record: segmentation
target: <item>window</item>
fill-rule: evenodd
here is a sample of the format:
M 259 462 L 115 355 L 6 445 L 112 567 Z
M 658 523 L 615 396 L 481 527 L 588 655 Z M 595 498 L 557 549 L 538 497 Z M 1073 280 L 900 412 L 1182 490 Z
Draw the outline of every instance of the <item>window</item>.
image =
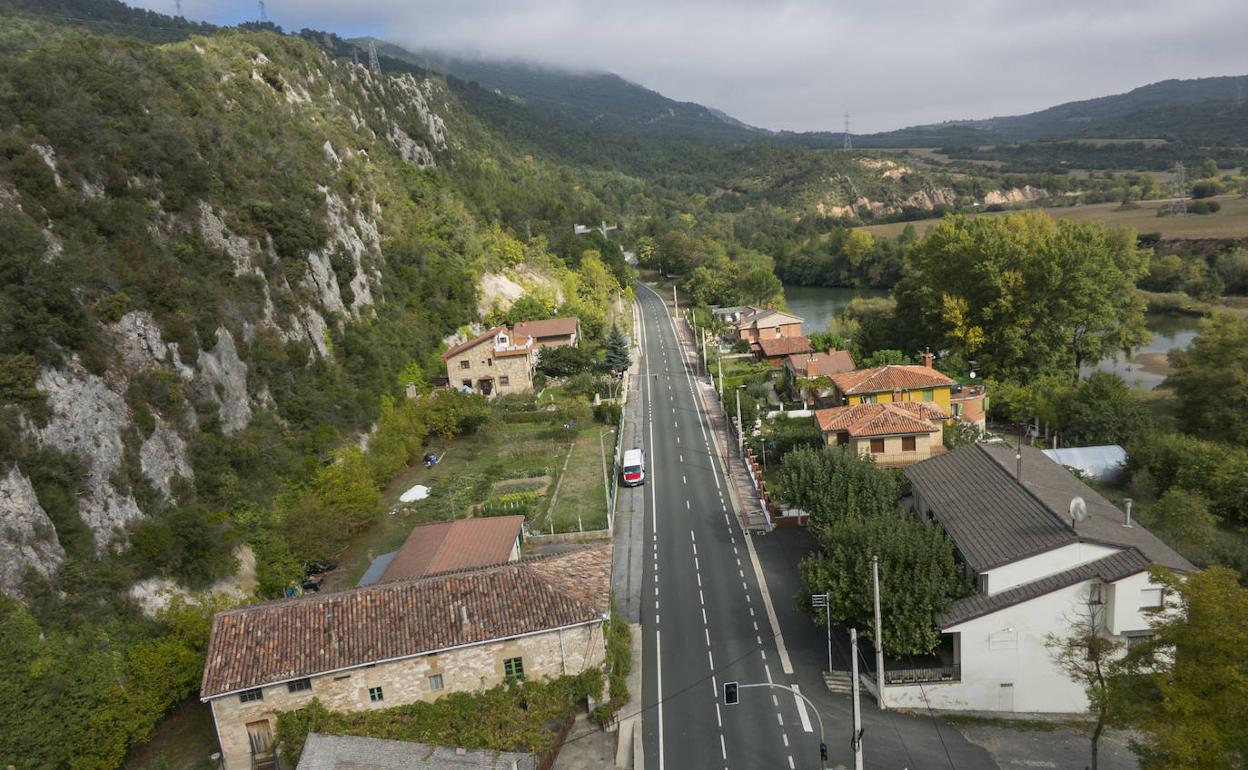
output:
M 382 702 L 384 698 L 383 688 L 379 686 L 377 687 L 372 687 L 368 688 L 369 698 L 371 702 Z
M 426 679 L 430 690 L 433 691 L 440 691 L 444 689 L 443 674 L 433 674 Z
M 885 439 L 871 439 L 870 444 L 870 451 L 874 454 L 882 454 L 885 450 Z
M 468 359 L 460 360 L 460 369 L 468 369 L 470 366 L 470 362 Z
M 955 403 L 951 405 L 952 411 L 953 416 L 957 417 L 961 415 L 962 409 L 960 404 Z
M 294 693 L 309 691 L 312 689 L 312 684 L 310 678 L 304 678 L 288 682 L 288 693 Z
M 1129 650 L 1151 640 L 1153 638 L 1153 634 L 1149 632 L 1144 632 L 1140 633 L 1132 633 L 1126 635 L 1126 641 L 1127 649 Z
M 837 433 L 837 437 L 836 441 L 837 445 L 847 445 L 849 442 L 849 433 L 846 431 L 841 431 Z
M 1140 609 L 1158 608 L 1162 606 L 1163 601 L 1163 593 L 1161 588 L 1147 588 L 1140 591 Z
M 933 389 L 926 389 L 922 391 L 922 400 L 926 402 L 930 402 L 934 400 L 934 393 Z
M 877 394 L 868 394 L 864 395 L 860 398 L 861 403 L 877 403 Z
M 504 661 L 504 670 L 505 678 L 510 681 L 519 681 L 524 679 L 523 661 L 521 657 L 509 658 Z
M 461 379 L 461 385 L 466 388 L 471 389 L 472 387 L 472 383 L 471 379 Z
M 902 437 L 902 451 L 908 452 L 912 452 L 916 451 L 916 438 L 912 436 Z
M 509 376 L 505 375 L 500 375 L 499 382 L 500 386 L 505 386 L 509 385 Z
M 486 362 L 488 366 L 492 366 L 493 364 L 493 359 L 491 358 L 487 358 Z
M 239 694 L 239 699 L 241 703 L 246 703 L 259 701 L 263 701 L 263 694 L 260 688 L 253 689 L 244 691 Z
M 1096 605 L 1103 604 L 1103 585 L 1098 582 L 1093 582 L 1089 587 L 1089 593 L 1088 600 L 1089 604 Z

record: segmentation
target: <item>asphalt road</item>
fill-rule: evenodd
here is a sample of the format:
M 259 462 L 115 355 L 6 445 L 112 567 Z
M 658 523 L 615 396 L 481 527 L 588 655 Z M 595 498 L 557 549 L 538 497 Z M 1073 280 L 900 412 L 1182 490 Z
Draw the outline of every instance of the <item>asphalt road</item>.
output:
M 792 693 L 763 686 L 742 688 L 738 706 L 721 704 L 723 683 L 798 686 L 823 715 L 832 766 L 854 767 L 849 744 L 851 717 L 849 698 L 827 692 L 820 675 L 827 654 L 822 632 L 793 610 L 793 596 L 798 587 L 794 561 L 804 545 L 795 536 L 780 532 L 755 537 L 748 545 L 732 511 L 724 475 L 668 310 L 654 291 L 639 285 L 642 356 L 640 371 L 641 445 L 647 453 L 647 483 L 624 494 L 642 496 L 644 514 L 643 575 L 639 612 L 644 644 L 643 733 L 646 770 L 691 770 L 695 768 L 819 768 L 819 718 Z M 864 693 L 864 748 L 867 768 L 996 768 L 986 752 L 965 741 L 956 730 L 930 719 L 880 712 Z M 767 607 L 751 553 L 755 544 L 775 605 Z M 784 630 L 786 651 L 776 642 L 776 628 Z

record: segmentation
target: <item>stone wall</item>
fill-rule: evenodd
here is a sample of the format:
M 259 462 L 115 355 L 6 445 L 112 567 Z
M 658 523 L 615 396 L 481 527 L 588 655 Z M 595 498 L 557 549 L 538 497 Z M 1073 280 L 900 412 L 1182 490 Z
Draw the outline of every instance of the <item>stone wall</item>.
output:
M 483 644 L 311 677 L 312 689 L 291 694 L 286 683 L 262 687 L 263 700 L 242 703 L 237 692 L 210 700 L 226 770 L 250 769 L 250 747 L 246 724 L 266 720 L 276 729 L 276 712 L 299 709 L 316 697 L 330 710 L 351 712 L 385 708 L 421 701 L 432 701 L 447 693 L 481 691 L 504 682 L 503 661 L 520 656 L 527 680 L 540 680 L 579 673 L 591 667 L 601 667 L 605 660 L 605 643 L 601 621 L 586 625 Z M 376 702 L 370 701 L 370 688 L 382 687 L 383 700 Z M 431 690 L 430 677 L 441 674 L 443 690 Z

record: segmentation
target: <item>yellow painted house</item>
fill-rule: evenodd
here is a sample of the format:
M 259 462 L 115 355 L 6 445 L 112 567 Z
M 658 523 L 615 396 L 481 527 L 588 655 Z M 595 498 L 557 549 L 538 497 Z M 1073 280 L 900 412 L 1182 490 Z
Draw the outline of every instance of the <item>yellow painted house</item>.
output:
M 946 415 L 954 414 L 951 408 L 951 388 L 954 384 L 953 380 L 928 365 L 888 365 L 881 367 L 834 374 L 830 378 L 842 403 L 849 406 L 865 403 L 924 402 L 935 404 Z

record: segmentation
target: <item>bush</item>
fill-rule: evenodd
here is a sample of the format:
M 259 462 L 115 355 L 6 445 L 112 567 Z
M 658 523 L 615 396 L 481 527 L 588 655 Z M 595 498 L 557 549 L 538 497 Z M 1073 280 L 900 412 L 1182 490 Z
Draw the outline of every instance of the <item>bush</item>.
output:
M 1220 211 L 1221 207 L 1220 203 L 1216 201 L 1195 201 L 1188 206 L 1188 212 L 1192 214 L 1202 215 L 1215 213 Z
M 614 426 L 620 423 L 622 416 L 622 409 L 621 405 L 611 402 L 605 402 L 594 406 L 593 411 L 594 420 L 605 425 L 609 425 Z
M 739 339 L 732 344 L 732 352 L 736 354 L 750 353 L 750 344 L 747 340 Z
M 1191 188 L 1191 193 L 1193 198 L 1199 199 L 1212 197 L 1222 192 L 1222 187 L 1216 180 L 1201 180 L 1194 183 Z M 1189 206 L 1189 212 L 1192 207 Z
M 567 346 L 562 347 L 546 348 L 541 351 L 539 358 L 538 370 L 551 377 L 569 377 L 592 369 L 594 362 L 592 354 L 586 348 Z

